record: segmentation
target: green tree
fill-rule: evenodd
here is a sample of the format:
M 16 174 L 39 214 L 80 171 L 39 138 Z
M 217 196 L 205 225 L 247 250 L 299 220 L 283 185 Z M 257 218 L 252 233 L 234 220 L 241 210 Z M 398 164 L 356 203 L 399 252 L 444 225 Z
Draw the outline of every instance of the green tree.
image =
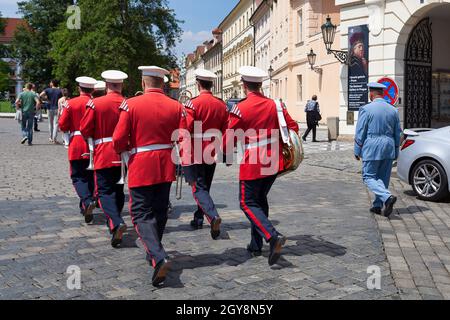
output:
M 22 15 L 27 25 L 19 26 L 13 41 L 13 50 L 12 55 L 19 60 L 23 68 L 22 77 L 26 81 L 30 81 L 44 83 L 48 83 L 52 77 L 54 62 L 48 53 L 51 49 L 51 45 L 49 39 L 49 35 L 54 32 L 56 27 L 65 20 L 65 14 L 68 5 L 72 4 L 73 0 L 30 0 L 26 1 L 18 2 L 19 11 Z
M 118 69 L 128 73 L 129 77 L 126 86 L 128 93 L 133 93 L 140 89 L 141 81 L 138 66 L 143 65 L 159 65 L 165 67 L 175 67 L 176 63 L 172 50 L 181 33 L 179 23 L 173 11 L 167 7 L 167 0 L 101 0 L 79 0 L 77 4 L 81 10 L 81 28 L 77 30 L 67 28 L 66 23 L 60 23 L 56 32 L 51 34 L 50 39 L 52 47 L 48 55 L 55 61 L 54 68 L 54 75 L 62 80 L 62 84 L 74 86 L 73 81 L 77 76 L 84 75 L 99 78 L 102 71 L 109 69 Z
M 8 90 L 10 81 L 9 77 L 10 69 L 9 64 L 2 60 L 1 59 L 2 58 L 8 57 L 7 47 L 1 44 L 0 44 L 0 93 L 1 93 Z M 3 34 L 5 30 L 6 24 L 5 19 L 2 18 L 2 14 L 0 11 L 0 34 Z

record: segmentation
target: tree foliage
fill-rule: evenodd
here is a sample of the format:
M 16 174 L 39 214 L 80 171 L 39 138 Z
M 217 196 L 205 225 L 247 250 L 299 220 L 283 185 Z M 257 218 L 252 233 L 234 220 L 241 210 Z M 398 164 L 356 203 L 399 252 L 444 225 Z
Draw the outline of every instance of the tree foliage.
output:
M 49 39 L 49 35 L 54 32 L 56 27 L 64 21 L 67 6 L 72 4 L 72 0 L 31 0 L 18 2 L 19 12 L 23 15 L 26 25 L 19 26 L 15 34 L 13 42 L 13 56 L 20 61 L 23 68 L 22 78 L 28 81 L 47 83 L 52 78 L 54 61 L 48 54 L 51 49 L 51 45 Z
M 68 29 L 65 23 L 60 23 L 55 33 L 51 33 L 50 40 L 52 47 L 48 55 L 55 61 L 54 75 L 61 80 L 63 84 L 70 84 L 76 76 L 84 75 L 99 78 L 102 71 L 109 69 L 119 69 L 130 75 L 126 85 L 129 93 L 133 93 L 140 89 L 141 81 L 138 66 L 143 65 L 159 65 L 165 67 L 175 67 L 175 58 L 171 51 L 181 33 L 177 20 L 173 11 L 167 7 L 166 0 L 101 0 L 79 0 L 77 4 L 81 10 L 81 30 Z
M 8 56 L 7 50 L 6 46 L 0 44 L 0 87 L 0 93 L 8 90 L 9 88 L 9 81 L 10 83 L 9 76 L 10 69 L 9 64 L 2 60 L 1 59 L 2 58 L 4 58 Z M 5 30 L 6 24 L 5 19 L 2 18 L 2 14 L 0 11 L 0 34 L 3 34 Z

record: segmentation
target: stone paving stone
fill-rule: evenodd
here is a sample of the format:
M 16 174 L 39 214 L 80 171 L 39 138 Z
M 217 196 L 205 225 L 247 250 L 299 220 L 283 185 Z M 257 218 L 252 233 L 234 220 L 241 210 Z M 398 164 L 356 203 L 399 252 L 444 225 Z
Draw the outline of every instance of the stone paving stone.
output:
M 223 218 L 223 231 L 229 236 L 219 241 L 211 241 L 208 228 L 197 231 L 190 230 L 189 222 L 196 207 L 188 188 L 184 188 L 183 200 L 178 202 L 172 197 L 174 211 L 169 218 L 163 243 L 174 261 L 174 270 L 169 276 L 166 288 L 156 289 L 151 286 L 151 271 L 140 242 L 131 230 L 127 235 L 130 245 L 120 250 L 113 250 L 109 245 L 110 240 L 101 211 L 95 210 L 95 224 L 85 227 L 77 208 L 78 202 L 69 178 L 66 150 L 61 146 L 48 145 L 45 124 L 41 133 L 35 134 L 36 145 L 30 148 L 21 145 L 17 123 L 11 120 L 0 119 L 1 132 L 0 147 L 10 152 L 2 154 L 0 165 L 4 187 L 0 192 L 0 285 L 4 284 L 0 291 L 1 299 L 147 299 L 348 299 L 394 299 L 398 295 L 383 246 L 383 239 L 392 241 L 391 249 L 405 249 L 417 240 L 423 241 L 431 248 L 428 237 L 404 239 L 400 245 L 393 236 L 396 230 L 387 219 L 379 222 L 368 211 L 368 197 L 360 175 L 360 164 L 352 159 L 352 143 L 333 143 L 305 144 L 307 158 L 298 171 L 277 180 L 269 196 L 272 218 L 278 230 L 289 238 L 278 266 L 271 268 L 267 265 L 268 246 L 264 247 L 264 256 L 253 260 L 245 250 L 250 238 L 250 224 L 240 209 L 238 201 L 237 168 L 219 165 L 212 189 L 212 195 Z M 367 289 L 367 268 L 372 265 L 381 266 L 383 274 L 383 290 L 371 291 Z M 82 290 L 67 290 L 67 268 L 70 264 L 81 267 Z M 52 163 L 52 171 L 34 169 L 35 158 L 44 163 Z M 430 224 L 426 218 L 420 222 L 430 229 L 437 227 L 436 216 Z M 443 207 L 438 216 L 441 222 L 448 213 Z M 132 226 L 129 214 L 125 208 L 125 221 Z M 446 242 L 431 239 L 436 246 Z M 442 248 L 439 254 L 448 255 Z M 403 264 L 394 259 L 403 269 Z M 446 230 L 440 230 L 441 237 Z

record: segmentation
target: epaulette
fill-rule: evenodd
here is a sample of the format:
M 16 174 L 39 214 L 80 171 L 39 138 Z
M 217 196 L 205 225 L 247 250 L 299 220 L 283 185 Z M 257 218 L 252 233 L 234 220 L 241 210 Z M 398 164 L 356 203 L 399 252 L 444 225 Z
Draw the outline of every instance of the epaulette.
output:
M 65 101 L 62 106 L 63 108 L 68 109 L 70 106 L 68 102 L 69 101 Z
M 90 99 L 87 104 L 86 106 L 89 108 L 90 108 L 94 110 L 95 108 L 95 107 L 94 103 L 92 99 Z
M 120 110 L 128 112 L 129 110 L 129 106 L 128 108 L 127 102 L 125 99 L 119 107 Z
M 189 100 L 183 104 L 184 107 L 190 109 L 195 110 L 195 108 L 192 102 L 192 100 Z
M 239 108 L 237 104 L 231 109 L 230 113 L 234 114 L 235 115 L 240 118 L 242 118 L 242 116 Z

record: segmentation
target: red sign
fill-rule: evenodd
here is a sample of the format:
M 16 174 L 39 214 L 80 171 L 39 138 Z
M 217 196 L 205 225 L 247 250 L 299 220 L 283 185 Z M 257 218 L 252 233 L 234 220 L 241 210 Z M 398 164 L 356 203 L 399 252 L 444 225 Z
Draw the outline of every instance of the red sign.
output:
M 381 78 L 378 82 L 378 83 L 383 84 L 388 88 L 384 91 L 384 99 L 389 103 L 393 105 L 397 103 L 399 96 L 399 90 L 398 86 L 395 82 L 395 81 L 390 78 L 385 77 L 387 78 Z

